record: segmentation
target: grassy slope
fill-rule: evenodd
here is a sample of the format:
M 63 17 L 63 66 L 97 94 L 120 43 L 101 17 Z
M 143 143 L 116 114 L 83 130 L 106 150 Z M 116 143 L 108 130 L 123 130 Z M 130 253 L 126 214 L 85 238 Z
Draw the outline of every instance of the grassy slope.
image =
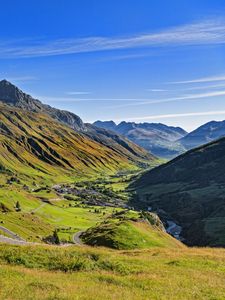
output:
M 0 245 L 0 298 L 5 300 L 14 299 L 20 300 L 25 299 L 86 299 L 93 299 L 97 300 L 104 299 L 130 299 L 134 300 L 153 299 L 165 300 L 169 299 L 178 300 L 182 299 L 187 300 L 199 299 L 210 300 L 215 299 L 220 300 L 224 299 L 225 289 L 224 283 L 225 279 L 225 251 L 218 249 L 164 249 L 154 248 L 150 250 L 132 251 L 111 251 L 104 249 L 95 249 L 87 247 L 61 248 L 50 246 L 41 247 L 25 246 L 21 247 Z
M 101 130 L 89 124 L 84 124 L 80 117 L 71 112 L 57 109 L 48 105 L 44 104 L 40 101 L 25 93 L 9 82 L 3 79 L 0 83 L 0 101 L 15 108 L 20 108 L 27 112 L 32 112 L 44 114 L 48 115 L 51 118 L 58 121 L 63 124 L 65 124 L 77 132 L 82 134 L 83 137 L 87 137 L 101 145 L 101 148 L 105 147 L 110 149 L 116 156 L 121 155 L 125 158 L 131 163 L 137 165 L 143 164 L 143 159 L 146 164 L 146 160 L 153 161 L 156 159 L 152 155 L 143 149 L 121 136 L 120 135 L 111 133 L 105 130 Z M 80 159 L 84 158 L 83 162 L 86 162 L 87 164 L 91 164 L 89 159 L 85 160 L 85 157 L 80 157 Z M 104 165 L 104 159 L 102 160 L 99 152 L 100 160 Z
M 187 242 L 193 245 L 225 246 L 225 211 L 224 207 L 225 179 L 224 175 L 225 161 L 225 138 L 202 147 L 192 150 L 168 163 L 158 167 L 146 173 L 139 178 L 133 186 L 137 191 L 136 204 L 142 204 L 145 206 L 150 206 L 154 209 L 160 208 L 166 211 L 170 217 L 172 217 L 184 227 L 183 235 L 187 238 Z
M 59 235 L 62 240 L 72 241 L 72 235 L 78 231 L 83 230 L 95 225 L 96 223 L 101 221 L 110 214 L 112 213 L 113 209 L 109 207 L 100 209 L 100 212 L 96 213 L 94 208 L 89 206 L 80 205 L 79 202 L 67 201 L 62 199 L 60 200 L 56 194 L 51 193 L 47 194 L 39 193 L 30 193 L 23 191 L 15 190 L 13 186 L 11 190 L 0 190 L 0 202 L 5 204 L 10 211 L 6 213 L 0 212 L 0 222 L 3 222 L 2 225 L 16 233 L 28 241 L 36 241 L 41 242 L 43 238 L 51 235 L 55 228 L 59 229 Z M 16 201 L 19 201 L 22 211 L 17 213 L 15 210 L 15 205 Z M 43 197 L 43 195 L 53 204 L 45 203 L 38 197 Z
M 74 182 L 82 180 L 94 180 L 98 177 L 114 174 L 121 170 L 138 170 L 137 165 L 143 161 L 141 157 L 125 151 L 115 151 L 77 133 L 72 129 L 52 119 L 46 115 L 28 112 L 0 104 L 0 205 L 5 205 L 9 211 L 7 214 L 0 211 L 0 221 L 4 222 L 5 226 L 31 241 L 40 241 L 41 238 L 50 234 L 55 227 L 71 227 L 71 230 L 83 229 L 93 225 L 102 218 L 93 213 L 87 213 L 88 209 L 80 208 L 69 208 L 68 202 L 54 202 L 53 205 L 48 204 L 43 206 L 42 199 L 56 199 L 58 196 L 53 192 L 48 193 L 44 191 L 37 193 L 32 193 L 31 190 L 48 185 L 50 186 L 55 183 L 70 182 Z M 72 234 L 65 231 L 59 235 L 63 238 L 71 239 Z M 22 212 L 15 212 L 15 205 L 18 200 L 22 208 Z M 7 181 L 13 177 L 21 182 L 14 182 L 10 185 Z M 29 189 L 23 187 L 24 183 Z
M 182 247 L 183 245 L 162 230 L 157 223 L 158 220 L 154 220 L 152 219 L 153 225 L 143 219 L 139 212 L 132 211 L 126 212 L 120 211 L 107 218 L 101 223 L 87 230 L 82 236 L 82 240 L 89 245 L 102 246 L 110 247 L 116 249 L 144 249 L 154 247 Z
M 8 169 L 19 174 L 28 176 L 32 179 L 39 180 L 44 179 L 46 183 L 51 180 L 57 182 L 67 179 L 72 175 L 81 176 L 92 174 L 112 173 L 122 169 L 133 169 L 137 168 L 137 164 L 143 161 L 140 157 L 128 151 L 115 151 L 83 136 L 66 126 L 52 119 L 46 115 L 35 113 L 30 113 L 19 109 L 15 109 L 4 105 L 0 105 L 0 169 Z

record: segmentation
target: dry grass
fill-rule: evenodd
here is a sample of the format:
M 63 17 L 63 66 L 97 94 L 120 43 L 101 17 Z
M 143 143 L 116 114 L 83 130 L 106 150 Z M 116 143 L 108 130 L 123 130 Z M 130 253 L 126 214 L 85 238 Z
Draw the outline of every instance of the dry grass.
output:
M 55 299 L 97 299 L 127 299 L 158 299 L 186 300 L 201 299 L 225 299 L 225 250 L 221 249 L 194 248 L 172 249 L 163 249 L 155 248 L 150 250 L 128 251 L 117 251 L 87 247 L 75 247 L 59 248 L 50 246 L 40 247 L 29 247 L 1 246 L 0 291 L 0 299 Z M 64 258 L 64 263 L 68 264 L 67 260 L 71 260 L 75 257 L 85 261 L 81 269 L 75 271 L 69 270 L 65 272 L 60 271 L 60 261 Z M 11 266 L 7 262 L 7 253 L 14 256 L 15 260 Z M 27 256 L 30 260 L 30 268 L 24 268 Z M 55 271 L 49 271 L 51 264 L 55 264 Z M 38 261 L 39 268 L 35 267 Z

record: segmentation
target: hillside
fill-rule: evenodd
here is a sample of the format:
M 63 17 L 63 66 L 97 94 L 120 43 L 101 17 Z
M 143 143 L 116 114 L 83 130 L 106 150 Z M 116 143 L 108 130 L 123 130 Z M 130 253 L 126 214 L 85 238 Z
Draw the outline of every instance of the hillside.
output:
M 113 300 L 117 299 L 124 300 L 128 299 L 139 300 L 159 299 L 188 300 L 199 299 L 203 300 L 218 299 L 224 299 L 225 289 L 224 284 L 225 276 L 224 272 L 225 258 L 225 251 L 221 249 L 190 249 L 185 247 L 176 249 L 154 248 L 147 250 L 126 251 L 110 250 L 102 248 L 84 247 L 28 246 L 19 246 L 0 245 L 0 265 L 1 283 L 0 300 L 15 299 L 19 300 L 30 299 L 36 300 L 59 299 L 71 300 L 76 299 L 93 299 L 97 300 L 108 299 Z
M 201 126 L 195 130 L 189 133 L 185 136 L 179 140 L 180 144 L 188 150 L 210 142 L 225 136 L 225 121 L 211 121 Z
M 120 155 L 126 156 L 132 163 L 137 159 L 144 159 L 150 161 L 154 161 L 155 157 L 140 147 L 134 144 L 128 140 L 121 136 L 117 134 L 112 134 L 106 130 L 101 132 L 94 126 L 88 124 L 84 124 L 82 120 L 76 115 L 68 111 L 60 110 L 45 104 L 20 90 L 20 89 L 11 83 L 3 79 L 0 83 L 0 101 L 10 106 L 14 107 L 19 108 L 28 112 L 46 114 L 52 118 L 70 127 L 76 131 L 76 132 L 81 133 L 85 136 L 94 141 L 96 141 L 102 145 L 108 147 L 112 150 L 116 152 Z
M 134 211 L 124 212 L 125 211 L 120 211 L 113 214 L 110 218 L 106 218 L 103 222 L 89 229 L 81 235 L 83 241 L 89 245 L 96 246 L 103 246 L 121 250 L 124 249 L 145 249 L 155 247 L 172 248 L 183 247 L 183 245 L 166 233 L 162 224 L 157 215 L 146 213 L 146 216 Z
M 34 177 L 42 177 L 46 179 L 52 177 L 56 182 L 57 176 L 63 178 L 63 176 L 67 177 L 73 175 L 89 174 L 98 172 L 100 174 L 106 172 L 114 172 L 123 168 L 133 168 L 144 161 L 137 151 L 131 151 L 124 149 L 120 151 L 116 151 L 98 143 L 76 132 L 72 129 L 58 122 L 44 114 L 38 113 L 32 113 L 16 108 L 1 104 L 0 107 L 0 146 L 1 152 L 0 161 L 1 171 L 7 170 L 17 174 L 21 174 Z
M 130 140 L 135 143 L 157 156 L 164 158 L 171 158 L 176 156 L 184 152 L 185 148 L 178 142 L 175 142 L 185 136 L 187 132 L 181 128 L 177 127 L 168 126 L 163 124 L 157 123 L 144 123 L 124 122 L 124 121 L 117 125 L 112 121 L 106 121 L 104 122 L 100 121 L 96 121 L 94 124 L 95 126 L 116 132 L 126 137 Z
M 192 150 L 178 157 L 173 160 L 150 171 L 141 176 L 134 184 L 133 187 L 137 192 L 134 202 L 138 205 L 142 205 L 146 207 L 151 207 L 152 210 L 158 210 L 163 218 L 174 220 L 183 227 L 182 236 L 186 239 L 186 243 L 193 245 L 225 246 L 225 212 L 224 208 L 225 200 L 225 177 L 224 173 L 225 163 L 225 138 Z

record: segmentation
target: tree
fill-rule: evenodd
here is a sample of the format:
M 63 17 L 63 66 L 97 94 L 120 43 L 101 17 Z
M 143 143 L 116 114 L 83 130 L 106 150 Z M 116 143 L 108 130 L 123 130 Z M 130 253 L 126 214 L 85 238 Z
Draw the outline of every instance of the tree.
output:
M 57 230 L 54 230 L 53 235 L 54 243 L 58 245 L 60 244 L 60 240 L 58 235 Z
M 16 204 L 15 208 L 16 206 L 16 211 L 21 211 L 21 207 L 19 201 L 17 201 Z

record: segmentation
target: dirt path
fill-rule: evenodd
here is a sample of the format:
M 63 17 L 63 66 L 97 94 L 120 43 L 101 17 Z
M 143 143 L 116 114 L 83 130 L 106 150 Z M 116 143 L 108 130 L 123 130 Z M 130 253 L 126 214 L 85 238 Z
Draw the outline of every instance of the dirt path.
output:
M 0 243 L 5 243 L 15 245 L 41 245 L 41 243 L 29 242 L 28 242 L 19 236 L 15 233 L 11 231 L 3 226 L 0 226 L 0 230 L 6 233 L 9 237 L 2 235 L 0 235 Z M 83 232 L 84 231 L 80 231 L 76 233 L 75 233 L 72 238 L 75 245 L 83 245 L 83 243 L 80 238 L 80 236 Z M 58 245 L 64 247 L 72 244 L 61 244 L 63 245 Z
M 32 210 L 31 213 L 35 213 L 36 212 L 45 206 L 47 203 L 42 203 L 40 206 Z
M 23 242 L 24 242 L 26 241 L 15 233 L 11 231 L 3 226 L 0 226 L 0 230 L 7 234 L 10 238 L 11 239 Z
M 0 243 L 5 243 L 15 245 L 20 245 L 35 244 L 33 243 L 27 242 L 23 240 L 15 239 L 7 237 L 6 236 L 0 235 Z
M 83 243 L 80 238 L 80 237 L 83 232 L 84 231 L 80 231 L 76 233 L 73 235 L 73 241 L 75 245 L 83 245 Z
M 0 242 L 9 244 L 18 245 L 33 244 L 31 243 L 26 241 L 15 233 L 8 229 L 3 226 L 0 226 L 0 230 L 7 234 L 10 237 L 3 236 L 5 235 L 0 235 Z

